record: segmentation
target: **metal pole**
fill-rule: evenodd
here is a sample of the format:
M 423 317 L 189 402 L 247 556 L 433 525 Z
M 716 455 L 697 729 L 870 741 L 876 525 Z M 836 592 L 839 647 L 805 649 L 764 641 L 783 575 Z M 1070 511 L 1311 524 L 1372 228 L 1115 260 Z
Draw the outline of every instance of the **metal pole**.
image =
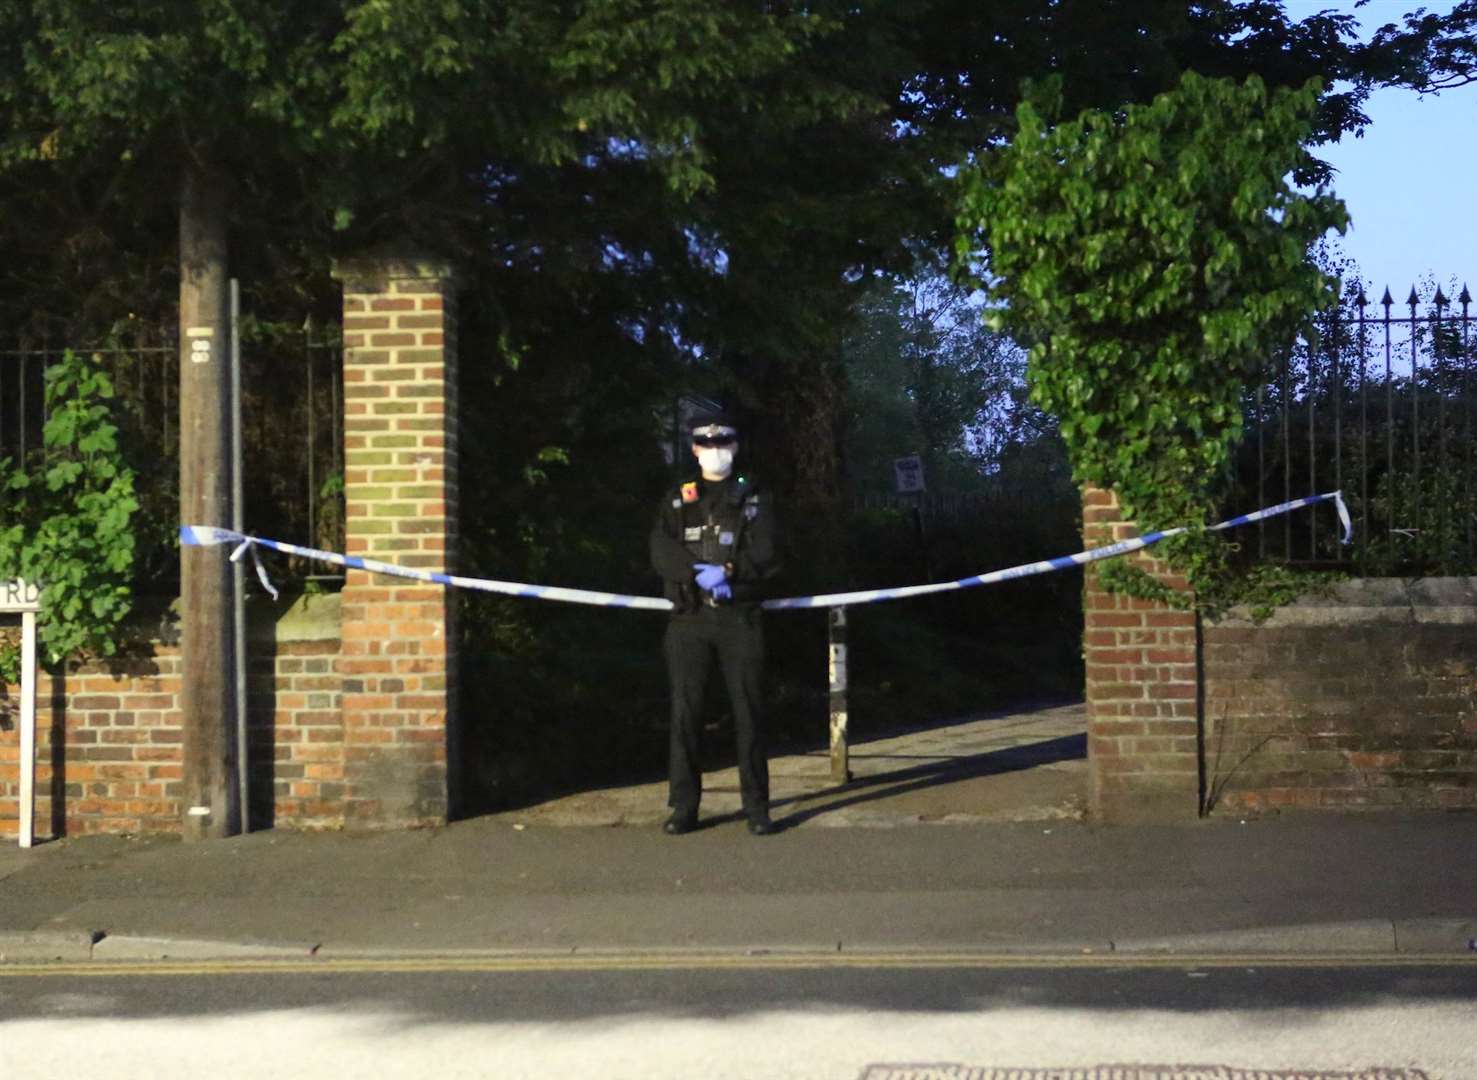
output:
M 831 778 L 835 783 L 845 783 L 853 779 L 849 767 L 847 690 L 846 606 L 828 608 L 828 640 L 830 689 L 829 700 L 829 719 Z
M 1285 353 L 1282 358 L 1281 373 L 1281 423 L 1283 471 L 1284 501 L 1291 501 L 1292 468 L 1290 417 L 1292 409 L 1292 401 L 1290 385 L 1290 374 L 1291 358 L 1290 353 Z M 1293 560 L 1292 528 L 1291 515 L 1284 515 L 1283 530 L 1283 558 L 1289 561 Z
M 1343 430 L 1342 426 L 1343 368 L 1341 361 L 1340 336 L 1343 320 L 1342 297 L 1334 307 L 1334 318 L 1331 336 L 1332 340 L 1331 359 L 1332 363 L 1331 380 L 1334 415 L 1334 459 L 1335 467 L 1334 490 L 1343 490 L 1342 453 Z M 1344 555 L 1342 546 L 1336 543 L 1333 546 L 1335 560 L 1342 561 Z
M 22 615 L 21 701 L 21 731 L 20 820 L 19 847 L 31 848 L 34 837 L 34 796 L 36 729 L 36 616 L 34 611 L 24 611 Z
M 1420 418 L 1419 402 L 1420 392 L 1418 360 L 1418 321 L 1417 312 L 1418 298 L 1413 285 L 1407 301 L 1410 311 L 1411 399 L 1412 444 L 1413 448 L 1413 475 L 1410 490 L 1414 506 L 1414 533 L 1415 549 L 1418 554 L 1425 539 L 1421 536 L 1423 500 L 1420 488 L 1421 459 Z
M 170 391 L 171 379 L 170 358 L 166 353 L 160 353 L 161 407 L 161 435 L 164 454 L 166 458 L 171 454 L 170 404 Z
M 314 457 L 316 452 L 315 401 L 311 341 L 312 323 L 309 315 L 305 320 L 303 328 L 303 344 L 306 373 L 307 433 L 307 451 L 306 455 L 307 477 L 307 514 L 309 545 L 317 545 L 319 541 L 317 533 L 316 509 L 317 489 Z
M 1393 302 L 1387 286 L 1380 302 L 1384 310 L 1383 326 L 1386 403 L 1386 483 L 1389 494 L 1387 530 L 1391 538 L 1391 557 L 1395 556 L 1393 539 L 1396 535 L 1394 531 L 1401 524 L 1397 507 L 1400 491 L 1394 469 L 1394 441 L 1395 437 L 1391 329 L 1390 310 Z
M 248 761 L 246 612 L 245 605 L 245 569 L 243 561 L 233 563 L 234 674 L 237 727 L 236 736 L 237 772 L 240 824 L 242 833 L 250 830 Z M 244 531 L 242 406 L 240 356 L 240 300 L 239 279 L 231 278 L 230 283 L 230 372 L 231 478 L 231 528 L 238 532 Z
M 19 369 L 18 396 L 18 450 L 17 459 L 24 468 L 26 460 L 27 422 L 27 411 L 26 389 L 27 383 L 27 357 L 23 355 L 20 360 Z
M 1318 491 L 1316 466 L 1318 457 L 1316 439 L 1316 409 L 1317 379 L 1316 364 L 1318 353 L 1313 342 L 1305 339 L 1307 355 L 1305 392 L 1307 396 L 1308 418 L 1309 479 L 1308 484 L 1308 491 Z M 1317 560 L 1317 515 L 1309 515 L 1309 560 Z
M 1472 363 L 1472 356 L 1469 346 L 1468 330 L 1470 321 L 1469 307 L 1471 299 L 1468 287 L 1465 283 L 1458 300 L 1462 305 L 1462 392 L 1461 399 L 1465 404 L 1465 422 L 1463 488 L 1467 544 L 1466 554 L 1469 561 L 1477 554 L 1477 548 L 1474 544 L 1474 516 L 1471 497 L 1472 472 L 1473 410 L 1470 385 L 1470 375 Z
M 1257 483 L 1258 507 L 1267 505 L 1265 494 L 1266 469 L 1265 434 L 1265 390 L 1266 378 L 1262 377 L 1259 381 L 1256 391 L 1255 411 L 1257 430 Z M 1266 521 L 1263 519 L 1258 522 L 1258 557 L 1262 560 L 1266 560 Z
M 1365 567 L 1368 555 L 1370 509 L 1368 488 L 1371 465 L 1368 441 L 1368 399 L 1367 378 L 1369 343 L 1366 325 L 1366 308 L 1369 301 L 1362 286 L 1356 300 L 1359 312 L 1358 323 L 1359 392 L 1360 408 L 1360 441 L 1359 446 L 1361 527 L 1357 536 L 1358 552 L 1362 573 Z
M 1449 302 L 1439 285 L 1433 300 L 1432 329 L 1432 379 L 1436 397 L 1437 415 L 1438 451 L 1436 475 L 1444 479 L 1447 475 L 1446 400 L 1449 393 L 1448 385 L 1449 365 L 1444 354 L 1443 335 L 1443 309 Z M 1438 533 L 1442 545 L 1438 554 L 1441 564 L 1438 568 L 1444 573 L 1450 570 L 1445 564 L 1449 554 L 1447 543 L 1447 528 L 1450 518 L 1450 502 L 1440 496 L 1438 487 L 1437 506 L 1440 522 Z

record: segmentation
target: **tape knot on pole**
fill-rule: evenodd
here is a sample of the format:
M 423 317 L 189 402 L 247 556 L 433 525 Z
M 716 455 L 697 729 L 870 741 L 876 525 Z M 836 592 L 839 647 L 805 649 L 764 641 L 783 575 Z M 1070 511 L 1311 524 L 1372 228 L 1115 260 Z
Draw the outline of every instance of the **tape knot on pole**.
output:
M 252 536 L 247 536 L 232 552 L 229 560 L 233 563 L 239 562 L 244 553 L 249 551 L 253 561 L 259 581 L 263 587 L 270 595 L 275 602 L 279 597 L 279 592 L 272 584 L 265 570 L 257 549 L 257 539 Z

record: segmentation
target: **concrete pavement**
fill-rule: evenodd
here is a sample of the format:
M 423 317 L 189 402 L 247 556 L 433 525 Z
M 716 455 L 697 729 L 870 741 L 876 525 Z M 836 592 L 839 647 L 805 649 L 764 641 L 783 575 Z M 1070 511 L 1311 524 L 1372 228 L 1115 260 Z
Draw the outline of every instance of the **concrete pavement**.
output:
M 0 960 L 309 959 L 524 956 L 579 963 L 610 955 L 730 954 L 1120 957 L 1286 955 L 1477 958 L 1477 814 L 1335 815 L 1104 828 L 1082 821 L 1081 710 L 1071 706 L 894 734 L 856 747 L 853 785 L 830 786 L 824 752 L 775 760 L 775 817 L 788 827 L 776 837 L 751 838 L 742 825 L 733 778 L 714 774 L 704 805 L 705 829 L 673 839 L 655 828 L 665 812 L 660 784 L 599 791 L 430 830 L 377 834 L 268 832 L 191 846 L 169 838 L 82 837 L 31 848 L 0 847 Z
M 774 815 L 789 828 L 847 826 L 891 827 L 925 823 L 964 823 L 1078 820 L 1084 816 L 1087 773 L 1085 705 L 1073 704 L 1004 711 L 942 724 L 903 729 L 858 740 L 849 754 L 852 783 L 839 787 L 832 781 L 829 749 L 775 755 L 769 764 Z M 646 783 L 581 792 L 498 816 L 508 822 L 547 825 L 658 825 L 667 817 L 665 778 Z M 705 775 L 702 816 L 720 818 L 741 812 L 737 769 L 732 767 Z

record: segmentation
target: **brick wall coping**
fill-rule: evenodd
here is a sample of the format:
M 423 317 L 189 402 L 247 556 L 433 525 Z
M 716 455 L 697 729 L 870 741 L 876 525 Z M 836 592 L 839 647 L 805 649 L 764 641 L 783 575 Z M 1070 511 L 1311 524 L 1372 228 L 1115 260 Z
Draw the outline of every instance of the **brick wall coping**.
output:
M 180 644 L 179 610 L 180 602 L 178 598 L 144 597 L 135 600 L 133 609 L 120 629 L 120 640 L 129 644 L 139 644 L 146 643 L 176 647 Z
M 451 263 L 437 257 L 403 253 L 382 256 L 364 255 L 332 260 L 331 276 L 343 284 L 348 292 L 376 293 L 389 291 L 384 284 L 393 281 L 419 281 L 454 282 L 455 273 Z
M 1260 625 L 1265 627 L 1328 626 L 1371 624 L 1435 624 L 1456 625 L 1477 624 L 1477 577 L 1443 577 L 1439 578 L 1364 578 L 1342 582 L 1334 586 L 1330 595 L 1305 597 L 1276 611 Z M 1255 625 L 1246 609 L 1239 608 L 1209 625 L 1213 627 L 1241 627 Z
M 341 635 L 341 597 L 337 592 L 298 596 L 287 608 L 281 608 L 265 597 L 248 599 L 248 642 L 292 642 L 338 640 Z
M 280 609 L 266 597 L 248 597 L 248 642 L 255 643 L 339 640 L 340 634 L 340 596 L 336 593 L 298 596 L 290 605 Z M 122 641 L 138 644 L 146 643 L 175 647 L 180 643 L 178 600 L 145 600 L 140 601 L 122 629 Z

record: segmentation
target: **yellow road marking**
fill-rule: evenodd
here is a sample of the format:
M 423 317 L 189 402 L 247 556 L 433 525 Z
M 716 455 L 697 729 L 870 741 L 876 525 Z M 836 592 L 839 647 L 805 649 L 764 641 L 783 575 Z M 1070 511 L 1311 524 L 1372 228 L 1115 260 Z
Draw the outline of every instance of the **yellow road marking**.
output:
M 1147 970 L 1257 968 L 1477 968 L 1477 956 L 1455 955 L 1321 954 L 1273 955 L 1243 954 L 1190 955 L 1094 954 L 1076 956 L 1015 954 L 895 953 L 755 953 L 645 953 L 393 958 L 251 959 L 184 961 L 110 961 L 0 964 L 0 978 L 51 976 L 88 977 L 265 974 L 439 973 L 539 973 L 671 970 L 822 970 L 839 969 L 1026 970 Z

